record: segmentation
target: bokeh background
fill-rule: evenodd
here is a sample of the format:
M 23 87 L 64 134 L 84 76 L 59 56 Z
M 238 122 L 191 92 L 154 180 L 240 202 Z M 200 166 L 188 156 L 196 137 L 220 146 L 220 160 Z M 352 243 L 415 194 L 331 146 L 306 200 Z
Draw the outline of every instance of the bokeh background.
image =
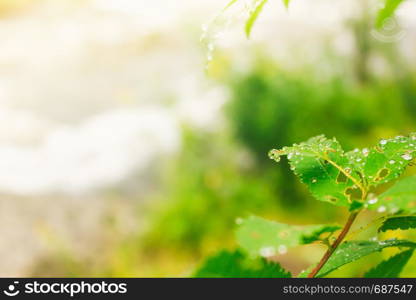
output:
M 374 29 L 375 14 L 382 3 L 375 0 L 292 0 L 288 11 L 279 0 L 269 0 L 249 39 L 244 36 L 244 21 L 248 12 L 244 0 L 221 16 L 213 18 L 226 4 L 224 0 L 0 0 L 0 276 L 189 276 L 204 257 L 220 249 L 236 247 L 233 236 L 236 218 L 254 214 L 292 224 L 344 222 L 346 211 L 314 200 L 290 171 L 285 162 L 278 165 L 267 158 L 268 150 L 299 142 L 318 134 L 337 137 L 346 150 L 373 145 L 381 138 L 416 131 L 416 2 L 405 0 L 394 17 L 387 20 L 380 30 Z M 320 258 L 323 249 L 313 246 L 296 249 L 276 258 L 294 274 Z M 391 252 L 382 252 L 339 270 L 345 276 L 359 276 L 364 262 L 369 267 Z M 403 272 L 403 276 L 416 276 L 416 264 L 413 260 Z M 401 232 L 408 237 L 416 238 L 413 232 Z M 368 216 L 364 215 L 358 223 L 364 224 Z

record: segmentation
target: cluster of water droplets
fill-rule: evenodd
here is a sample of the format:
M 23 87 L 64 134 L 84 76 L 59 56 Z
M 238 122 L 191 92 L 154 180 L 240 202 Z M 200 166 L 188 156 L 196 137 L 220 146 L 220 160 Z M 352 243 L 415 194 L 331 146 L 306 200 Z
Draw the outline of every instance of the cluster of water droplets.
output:
M 272 159 L 278 162 L 281 160 L 281 156 L 286 155 L 290 163 L 290 169 L 297 175 L 302 177 L 302 174 L 298 172 L 299 166 L 308 156 L 309 158 L 313 157 L 318 164 L 322 164 L 322 159 L 319 154 L 320 152 L 323 156 L 325 154 L 337 152 L 339 151 L 338 143 L 335 138 L 331 139 L 327 139 L 325 136 L 321 135 L 321 136 L 314 137 L 305 142 L 298 144 L 294 144 L 290 147 L 284 147 L 280 150 L 272 149 L 268 154 L 270 159 Z M 316 184 L 318 181 L 318 179 L 314 177 L 309 179 L 311 184 Z M 342 152 L 338 154 L 343 155 Z M 348 171 L 351 172 L 351 169 Z
M 277 162 L 280 162 L 282 153 L 282 151 L 275 149 L 271 149 L 273 150 L 270 150 L 268 154 L 269 158 Z
M 206 68 L 208 68 L 209 63 L 213 60 L 215 51 L 219 42 L 226 39 L 226 34 L 237 21 L 242 19 L 246 20 L 256 9 L 260 5 L 262 1 L 258 0 L 241 0 L 227 6 L 215 15 L 205 24 L 201 25 L 202 33 L 199 40 L 205 48 L 206 62 Z
M 397 238 L 390 238 L 392 239 L 383 240 L 378 242 L 379 245 L 381 246 L 385 246 L 391 244 L 393 242 L 397 241 Z
M 311 139 L 306 142 L 298 144 L 295 144 L 291 147 L 285 147 L 280 150 L 273 149 L 269 153 L 269 157 L 277 162 L 281 160 L 281 155 L 287 155 L 288 160 L 290 161 L 291 169 L 297 175 L 303 175 L 297 173 L 297 168 L 302 160 L 309 155 L 315 155 L 311 153 L 332 153 L 340 150 L 338 154 L 342 157 L 347 156 L 351 165 L 344 168 L 345 174 L 352 174 L 353 168 L 357 168 L 363 171 L 369 155 L 376 151 L 383 152 L 393 144 L 401 143 L 402 154 L 397 158 L 389 160 L 386 169 L 390 165 L 394 166 L 397 162 L 400 166 L 399 171 L 403 169 L 410 161 L 414 159 L 414 153 L 416 150 L 416 134 L 413 134 L 407 137 L 400 136 L 390 139 L 381 139 L 378 146 L 372 150 L 368 148 L 359 149 L 357 148 L 350 152 L 344 154 L 341 149 L 338 148 L 336 139 L 327 139 L 323 136 L 319 136 Z M 380 213 L 385 212 L 388 208 L 381 206 L 377 208 Z M 310 183 L 315 184 L 319 181 L 316 177 L 310 178 Z M 365 203 L 366 206 L 373 204 L 370 198 L 370 202 Z M 398 177 L 401 172 L 395 172 L 394 176 Z M 373 179 L 373 175 L 368 175 L 368 179 Z M 358 188 L 355 184 L 352 188 Z M 315 158 L 319 161 L 318 157 Z M 389 172 L 391 170 L 385 170 Z
M 275 256 L 278 254 L 282 255 L 287 253 L 287 246 L 282 244 L 283 245 L 279 245 L 277 248 L 273 246 L 267 246 L 260 248 L 259 253 L 260 256 L 267 258 Z
M 220 24 L 220 15 L 217 15 L 210 20 L 207 24 L 203 24 L 201 28 L 202 29 L 202 33 L 200 37 L 200 42 L 204 47 L 206 58 L 206 67 L 207 69 L 209 62 L 213 61 L 214 51 L 219 40 L 223 35 L 225 28 L 221 28 Z
M 224 39 L 226 33 L 229 29 L 233 23 L 235 18 L 232 14 L 230 14 L 228 9 L 224 9 L 215 15 L 206 23 L 201 26 L 202 34 L 201 32 L 200 41 L 204 48 L 206 57 L 206 68 L 213 59 L 215 50 L 220 40 Z
M 405 144 L 403 148 L 405 149 L 404 154 L 400 155 L 401 159 L 408 162 L 414 159 L 414 157 L 413 153 L 415 152 L 416 148 L 416 135 L 411 135 L 410 137 L 398 136 L 392 139 L 382 139 L 379 143 L 382 149 L 384 150 L 390 143 L 395 144 Z M 400 160 L 391 159 L 388 164 L 393 165 L 397 163 L 397 162 L 400 164 L 404 164 L 404 162 Z

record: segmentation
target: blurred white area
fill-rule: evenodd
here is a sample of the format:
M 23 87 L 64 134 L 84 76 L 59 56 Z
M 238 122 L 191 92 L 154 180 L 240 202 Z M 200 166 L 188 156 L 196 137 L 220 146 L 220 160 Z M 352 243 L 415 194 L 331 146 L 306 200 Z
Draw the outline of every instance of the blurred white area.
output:
M 95 115 L 77 125 L 53 127 L 45 136 L 43 140 L 32 146 L 24 146 L 9 144 L 3 144 L 0 148 L 0 171 L 0 188 L 4 191 L 25 195 L 32 194 L 41 194 L 49 191 L 58 192 L 80 193 L 86 190 L 116 183 L 128 176 L 132 168 L 144 167 L 157 154 L 169 153 L 177 148 L 179 131 L 177 125 L 171 114 L 161 109 L 139 108 L 141 109 L 118 109 Z M 11 128 L 13 132 L 22 129 L 33 133 L 30 126 L 36 130 L 43 125 L 41 121 L 26 119 L 22 124 L 16 124 L 19 128 Z M 32 120 L 32 124 L 27 123 Z
M 80 2 L 60 1 L 43 1 L 25 13 L 0 20 L 0 34 L 2 38 L 0 59 L 0 191 L 11 194 L 28 195 L 59 193 L 78 194 L 121 183 L 129 175 L 147 167 L 157 156 L 174 152 L 180 141 L 179 123 L 186 121 L 202 127 L 213 122 L 224 99 L 224 91 L 207 83 L 198 45 L 189 33 L 180 28 L 189 21 L 187 14 L 197 6 L 191 1 L 183 1 L 180 6 L 176 1 L 121 1 L 97 0 Z

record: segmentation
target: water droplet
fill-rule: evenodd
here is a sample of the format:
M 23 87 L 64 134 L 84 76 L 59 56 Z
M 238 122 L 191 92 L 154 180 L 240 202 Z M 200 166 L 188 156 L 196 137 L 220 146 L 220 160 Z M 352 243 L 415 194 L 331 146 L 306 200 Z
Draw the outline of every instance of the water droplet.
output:
M 412 160 L 413 159 L 412 155 L 408 154 L 405 154 L 401 156 L 404 160 Z
M 281 158 L 280 157 L 279 152 L 278 154 L 278 150 L 274 149 L 273 149 L 271 150 L 270 150 L 268 154 L 269 158 L 275 160 L 277 162 L 279 162 Z
M 241 225 L 243 223 L 243 219 L 241 218 L 237 218 L 236 217 L 235 222 L 237 225 Z
M 368 199 L 368 204 L 373 204 L 377 203 L 378 199 L 379 198 L 373 198 L 369 200 Z
M 393 214 L 397 213 L 399 210 L 399 208 L 395 207 L 394 207 L 390 209 L 390 213 Z
M 264 257 L 271 257 L 275 255 L 276 253 L 276 251 L 274 247 L 273 246 L 269 246 L 267 247 L 262 247 L 259 252 L 260 255 Z
M 312 183 L 316 183 L 317 181 L 316 177 L 315 179 L 314 177 L 312 180 Z
M 377 210 L 377 212 L 381 213 L 386 211 L 386 207 L 384 206 L 380 206 Z
M 291 151 L 287 156 L 287 157 L 290 161 L 291 158 L 293 158 L 293 154 Z
M 395 164 L 395 160 L 391 160 L 390 159 L 389 164 Z
M 383 145 L 387 144 L 387 140 L 383 139 L 380 141 L 381 146 L 382 145 Z
M 286 254 L 287 252 L 287 247 L 284 245 L 280 245 L 278 248 L 279 255 L 280 254 Z
M 364 156 L 368 156 L 369 152 L 369 149 L 368 148 L 364 148 L 362 151 L 362 153 Z

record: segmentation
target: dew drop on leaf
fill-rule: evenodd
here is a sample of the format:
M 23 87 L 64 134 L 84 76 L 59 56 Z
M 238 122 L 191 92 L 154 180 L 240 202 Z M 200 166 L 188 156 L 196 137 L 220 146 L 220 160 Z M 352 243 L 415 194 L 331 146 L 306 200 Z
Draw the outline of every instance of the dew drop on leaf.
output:
M 287 252 L 287 247 L 284 245 L 280 245 L 278 248 L 279 255 L 280 254 L 286 254 Z
M 373 204 L 377 203 L 378 199 L 377 198 L 373 198 L 369 200 L 368 199 L 368 204 Z
M 401 156 L 404 160 L 412 160 L 413 159 L 412 155 L 408 154 L 405 154 Z
M 377 210 L 377 212 L 381 213 L 386 211 L 386 207 L 384 206 L 380 206 Z
M 275 255 L 276 253 L 275 248 L 271 246 L 267 247 L 262 247 L 259 252 L 260 256 L 265 257 L 271 257 Z
M 275 160 L 277 162 L 281 161 L 280 160 L 280 155 L 278 154 L 278 150 L 274 149 L 270 150 L 268 154 L 269 158 Z

